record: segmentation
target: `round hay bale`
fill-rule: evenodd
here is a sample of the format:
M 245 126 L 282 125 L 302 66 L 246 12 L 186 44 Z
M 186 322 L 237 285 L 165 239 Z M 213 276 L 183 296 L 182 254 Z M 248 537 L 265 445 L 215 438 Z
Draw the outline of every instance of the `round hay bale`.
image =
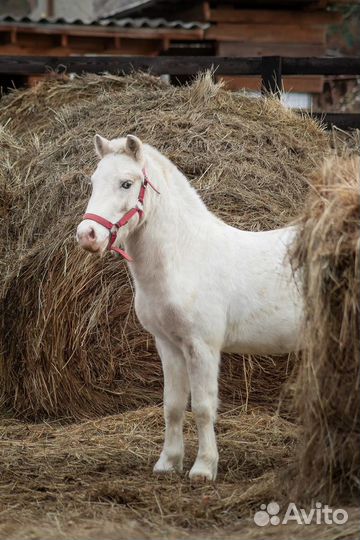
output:
M 90 193 L 87 181 L 96 164 L 92 138 L 97 131 L 110 139 L 130 132 L 159 149 L 179 167 L 197 189 L 209 208 L 228 223 L 246 229 L 256 230 L 280 227 L 299 215 L 307 190 L 307 175 L 329 150 L 328 138 L 318 124 L 309 117 L 284 108 L 275 98 L 255 99 L 226 91 L 207 74 L 188 87 L 173 87 L 147 75 L 122 77 L 108 76 L 88 76 L 67 80 L 46 82 L 32 89 L 14 93 L 0 101 L 2 124 L 0 136 L 4 154 L 0 166 L 2 261 L 1 395 L 3 403 L 19 415 L 30 417 L 78 417 L 100 415 L 161 401 L 161 368 L 151 337 L 142 330 L 132 310 L 133 291 L 125 264 L 110 257 L 98 259 L 86 255 L 74 243 L 74 232 L 84 210 Z M 287 378 L 289 358 L 275 360 L 270 358 L 252 359 L 227 356 L 222 369 L 220 398 L 225 405 L 232 406 L 249 402 L 276 406 L 282 382 Z
M 360 483 L 360 402 L 359 398 L 360 364 L 359 337 L 360 318 L 359 227 L 360 204 L 359 181 L 360 175 L 359 156 L 331 158 L 313 178 L 313 189 L 306 205 L 294 249 L 294 264 L 301 269 L 306 313 L 304 341 L 306 345 L 295 383 L 295 397 L 299 420 L 303 427 L 302 443 L 299 449 L 296 483 L 298 495 L 311 499 L 321 496 L 329 503 L 337 499 L 358 496 Z

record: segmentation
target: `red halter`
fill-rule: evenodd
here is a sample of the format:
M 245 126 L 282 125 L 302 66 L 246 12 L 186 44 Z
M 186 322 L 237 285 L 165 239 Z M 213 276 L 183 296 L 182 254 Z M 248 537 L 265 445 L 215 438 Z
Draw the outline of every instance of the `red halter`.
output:
M 139 214 L 139 220 L 144 216 L 143 204 L 147 186 L 149 184 L 155 192 L 159 194 L 159 192 L 150 181 L 146 173 L 145 169 L 142 170 L 144 176 L 139 193 L 138 199 L 135 207 L 126 212 L 122 218 L 115 223 L 112 223 L 98 214 L 87 213 L 83 215 L 83 219 L 88 219 L 94 221 L 108 229 L 110 238 L 108 244 L 107 249 L 117 252 L 124 258 L 129 261 L 133 260 L 125 251 L 113 245 L 116 239 L 118 230 L 127 224 L 134 215 Z

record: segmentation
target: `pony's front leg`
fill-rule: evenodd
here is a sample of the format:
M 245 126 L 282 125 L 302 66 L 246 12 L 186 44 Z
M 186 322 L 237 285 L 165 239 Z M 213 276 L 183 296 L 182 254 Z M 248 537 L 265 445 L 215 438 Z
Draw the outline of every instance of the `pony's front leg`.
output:
M 187 366 L 191 387 L 191 403 L 197 426 L 199 442 L 198 454 L 195 462 L 189 474 L 190 478 L 194 480 L 215 480 L 217 473 L 218 457 L 218 453 L 214 427 L 216 416 L 218 401 L 218 374 L 220 358 L 220 353 L 213 351 L 204 343 L 198 343 L 187 348 L 186 356 Z
M 184 446 L 183 439 L 183 425 L 185 409 L 187 404 L 189 393 L 189 385 L 185 359 L 181 351 L 168 342 L 162 339 L 156 338 L 157 349 L 161 358 L 164 376 L 164 406 L 165 428 L 165 439 L 163 449 L 159 459 L 154 467 L 154 473 L 162 473 L 176 471 L 181 472 L 183 465 Z

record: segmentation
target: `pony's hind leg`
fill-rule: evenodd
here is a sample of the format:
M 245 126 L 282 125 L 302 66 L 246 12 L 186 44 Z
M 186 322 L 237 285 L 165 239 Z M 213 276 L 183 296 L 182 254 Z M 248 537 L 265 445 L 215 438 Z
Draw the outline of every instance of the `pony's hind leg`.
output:
M 217 473 L 218 453 L 214 428 L 218 402 L 218 374 L 220 358 L 220 353 L 212 350 L 202 341 L 187 347 L 185 354 L 191 389 L 191 403 L 197 426 L 199 442 L 198 454 L 195 462 L 189 474 L 190 478 L 194 480 L 215 480 Z
M 154 467 L 154 473 L 162 473 L 176 471 L 181 472 L 183 465 L 184 446 L 183 439 L 183 424 L 185 409 L 188 401 L 189 391 L 189 385 L 185 359 L 181 351 L 165 340 L 156 338 L 156 346 L 161 358 L 164 376 L 164 406 L 165 428 L 165 439 L 163 449 L 159 459 Z

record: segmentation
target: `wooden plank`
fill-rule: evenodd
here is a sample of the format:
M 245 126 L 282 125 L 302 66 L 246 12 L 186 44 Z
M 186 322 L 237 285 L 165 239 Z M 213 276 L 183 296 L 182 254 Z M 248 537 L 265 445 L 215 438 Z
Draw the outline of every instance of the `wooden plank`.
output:
M 355 57 L 318 58 L 283 58 L 283 74 L 294 75 L 306 74 L 339 75 L 360 75 L 360 56 Z
M 59 34 L 66 34 L 70 36 L 108 37 L 118 36 L 123 37 L 162 39 L 168 37 L 173 39 L 188 40 L 201 40 L 204 36 L 204 30 L 200 28 L 196 28 L 188 30 L 180 28 L 124 28 L 111 26 L 107 27 L 57 24 L 45 25 L 30 23 L 14 23 L 0 22 L 0 32 L 5 31 L 10 31 L 15 27 L 19 33 L 23 32 L 37 34 L 46 34 L 50 35 Z
M 279 24 L 269 25 L 244 24 L 244 25 L 222 23 L 205 30 L 205 38 L 223 41 L 233 41 L 244 42 L 255 41 L 259 43 L 273 43 L 275 36 L 278 43 L 300 43 L 325 44 L 326 40 L 326 27 L 311 27 L 301 26 L 297 24 L 291 24 L 283 25 Z
M 249 43 L 229 42 L 217 42 L 217 55 L 223 57 L 241 57 L 272 56 L 276 55 L 284 57 L 313 57 L 325 55 L 326 49 L 325 44 L 307 44 L 285 43 L 278 43 L 274 42 L 265 44 L 256 42 Z
M 285 92 L 289 92 L 316 93 L 322 93 L 325 80 L 325 76 L 318 76 L 283 76 L 283 84 Z
M 253 10 L 249 9 L 209 8 L 211 12 L 207 13 L 208 21 L 220 23 L 263 24 L 293 24 L 295 19 L 297 24 L 304 24 L 312 26 L 319 25 L 326 25 L 340 23 L 343 19 L 343 15 L 339 12 L 315 11 L 309 12 L 297 10 L 296 11 L 286 10 Z
M 282 78 L 284 91 L 286 92 L 317 93 L 322 93 L 325 78 L 322 76 L 314 76 L 286 76 Z M 261 91 L 261 77 L 257 76 L 239 77 L 241 76 L 228 76 L 224 75 L 217 78 L 224 81 L 227 88 L 231 90 L 239 90 L 243 88 L 256 91 Z
M 261 75 L 261 58 L 234 58 L 207 56 L 164 56 L 152 58 L 145 56 L 95 56 L 74 56 L 70 57 L 54 56 L 50 57 L 44 56 L 29 57 L 25 56 L 0 56 L 0 73 L 25 74 L 38 74 L 47 72 L 49 68 L 55 69 L 60 65 L 65 66 L 67 70 L 79 73 L 86 71 L 96 73 L 100 73 L 105 71 L 114 72 L 123 71 L 128 73 L 134 69 L 143 70 L 150 70 L 155 74 L 194 74 L 215 66 L 217 74 L 232 75 Z M 360 57 L 338 58 L 282 58 L 282 75 L 360 75 Z
M 120 49 L 116 49 L 113 39 L 105 38 L 95 40 L 90 37 L 84 36 L 69 36 L 69 47 L 73 54 L 79 55 L 80 51 L 85 51 L 85 54 L 111 54 L 110 51 L 114 51 L 118 55 L 129 55 L 140 56 L 158 53 L 162 50 L 162 40 L 144 39 L 136 39 L 122 38 L 121 41 Z
M 178 57 L 164 56 L 153 58 L 145 56 L 92 56 L 51 57 L 43 56 L 30 57 L 24 56 L 0 56 L 0 73 L 25 74 L 38 74 L 45 73 L 50 69 L 56 70 L 60 65 L 69 72 L 80 73 L 84 72 L 99 73 L 106 71 L 114 73 L 120 72 L 129 73 L 135 70 L 150 70 L 155 74 L 190 75 L 215 67 L 219 73 L 236 74 L 261 73 L 261 58 L 243 59 L 224 58 L 220 59 L 213 57 L 190 56 Z
M 210 2 L 208 1 L 204 1 L 202 2 L 203 10 L 203 16 L 205 21 L 210 21 L 211 11 L 210 6 Z
M 122 56 L 141 57 L 145 55 L 150 58 L 157 56 L 162 49 L 162 42 L 148 41 L 144 40 L 140 45 L 136 43 L 136 40 L 129 40 L 129 44 L 126 41 L 121 41 L 121 48 L 119 49 L 114 45 L 101 50 L 93 48 L 91 52 L 85 45 L 77 44 L 76 48 L 72 46 L 68 47 L 58 46 L 54 46 L 46 50 L 46 58 L 59 57 L 65 57 L 66 58 L 75 54 L 80 55 L 96 54 L 96 58 L 100 61 L 100 57 L 112 55 L 116 57 L 120 55 Z M 43 49 L 35 46 L 20 47 L 16 45 L 9 44 L 4 46 L 0 46 L 0 56 L 5 55 L 13 57 L 17 57 L 22 56 L 35 58 L 39 57 L 39 52 L 43 53 Z M 99 73 L 100 71 L 95 71 Z M 44 71 L 39 72 L 43 73 Z
M 359 0 L 327 0 L 327 4 L 328 6 L 335 5 L 357 5 L 359 4 Z
M 329 128 L 333 126 L 337 126 L 338 128 L 347 130 L 350 129 L 360 129 L 360 113 L 313 113 L 310 115 L 321 121 Z
M 11 32 L 10 36 L 10 40 L 11 44 L 16 44 L 17 42 L 17 33 L 16 29 L 13 29 Z

